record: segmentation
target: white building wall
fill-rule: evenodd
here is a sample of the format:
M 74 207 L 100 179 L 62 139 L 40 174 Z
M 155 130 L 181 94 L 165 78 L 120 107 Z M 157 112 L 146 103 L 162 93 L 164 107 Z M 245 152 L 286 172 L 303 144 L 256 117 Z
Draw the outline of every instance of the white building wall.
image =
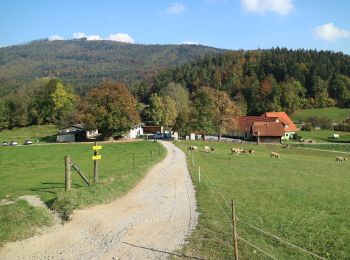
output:
M 143 136 L 143 128 L 141 126 L 137 126 L 137 127 L 132 128 L 129 132 L 127 136 L 128 138 L 133 139 L 140 137 L 142 134 Z

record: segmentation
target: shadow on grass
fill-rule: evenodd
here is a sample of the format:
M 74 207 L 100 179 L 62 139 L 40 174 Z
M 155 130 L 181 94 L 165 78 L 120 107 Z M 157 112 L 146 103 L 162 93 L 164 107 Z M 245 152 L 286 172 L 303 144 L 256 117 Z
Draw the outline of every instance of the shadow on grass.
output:
M 121 242 L 124 244 L 137 248 L 148 250 L 150 251 L 162 253 L 183 258 L 194 259 L 203 259 L 201 258 L 190 256 L 183 254 L 174 253 L 165 251 L 152 248 L 150 248 L 142 246 L 129 243 L 125 242 Z
M 53 135 L 51 136 L 47 136 L 39 138 L 37 139 L 41 142 L 52 143 L 55 143 L 57 139 L 57 135 Z

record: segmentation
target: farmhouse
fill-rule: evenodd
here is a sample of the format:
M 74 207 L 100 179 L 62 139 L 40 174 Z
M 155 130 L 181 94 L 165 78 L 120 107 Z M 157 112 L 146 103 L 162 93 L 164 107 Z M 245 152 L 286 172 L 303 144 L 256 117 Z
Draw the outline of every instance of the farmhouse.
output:
M 291 119 L 290 118 L 285 112 L 267 112 L 261 117 L 268 118 L 278 118 L 279 121 L 283 124 L 284 130 L 284 134 L 282 138 L 282 139 L 287 140 L 291 139 L 295 133 L 298 129 Z
M 254 122 L 252 126 L 252 133 L 253 139 L 254 139 L 259 143 L 281 143 L 282 136 L 284 136 L 284 127 L 282 123 L 280 122 Z
M 274 117 L 276 118 L 271 117 L 267 118 L 259 116 L 241 116 L 235 118 L 234 121 L 233 133 L 232 134 L 236 137 L 240 139 L 248 140 L 252 140 L 253 138 L 252 129 L 252 125 L 256 122 L 279 122 L 278 118 Z

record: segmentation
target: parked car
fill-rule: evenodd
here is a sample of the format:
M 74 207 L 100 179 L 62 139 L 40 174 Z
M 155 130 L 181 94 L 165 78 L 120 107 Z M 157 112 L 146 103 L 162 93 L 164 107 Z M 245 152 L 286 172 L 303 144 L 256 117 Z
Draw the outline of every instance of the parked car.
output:
M 32 143 L 32 141 L 30 140 L 25 140 L 24 145 L 31 145 Z
M 10 144 L 10 146 L 14 146 L 18 145 L 18 142 L 16 141 L 11 141 Z
M 2 145 L 4 146 L 8 146 L 8 142 L 6 141 L 4 141 Z
M 164 137 L 163 133 L 155 133 L 154 135 L 154 139 L 164 139 Z

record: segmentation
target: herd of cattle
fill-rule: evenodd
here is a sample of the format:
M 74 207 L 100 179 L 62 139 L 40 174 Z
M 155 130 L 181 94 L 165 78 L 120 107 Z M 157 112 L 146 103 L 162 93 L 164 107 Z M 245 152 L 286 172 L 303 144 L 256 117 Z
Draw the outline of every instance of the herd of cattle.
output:
M 242 148 L 236 148 L 232 147 L 231 150 L 231 154 L 239 155 L 240 154 L 245 154 L 249 153 L 250 154 L 254 154 L 255 152 L 254 150 L 250 149 L 247 151 Z M 211 146 L 203 146 L 203 151 L 207 153 L 215 151 L 215 147 Z M 347 157 L 337 156 L 336 159 L 337 162 L 342 162 L 347 160 Z M 199 147 L 192 145 L 187 149 L 190 151 L 197 151 Z M 280 158 L 280 155 L 276 152 L 271 152 L 270 155 L 270 157 Z

